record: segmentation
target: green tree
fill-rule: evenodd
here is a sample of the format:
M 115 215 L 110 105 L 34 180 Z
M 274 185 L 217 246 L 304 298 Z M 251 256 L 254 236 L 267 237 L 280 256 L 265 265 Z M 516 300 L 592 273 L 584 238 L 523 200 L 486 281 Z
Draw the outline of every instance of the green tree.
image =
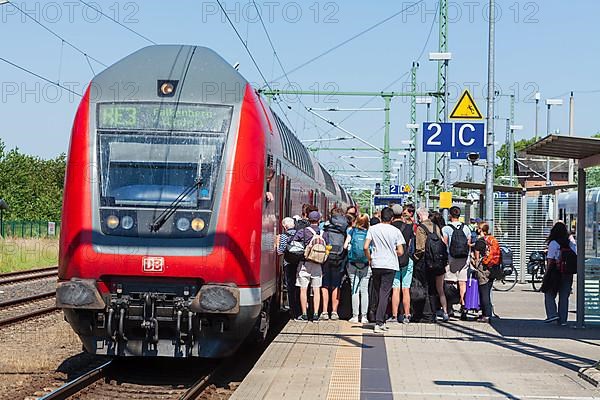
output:
M 592 167 L 587 170 L 586 177 L 586 187 L 589 188 L 600 187 L 600 166 L 595 166 L 597 167 Z M 597 133 L 593 135 L 592 134 L 592 138 L 600 138 L 600 132 Z
M 45 160 L 39 157 L 24 154 L 17 148 L 7 151 L 4 144 L 0 139 L 0 198 L 5 199 L 11 209 L 6 214 L 6 218 L 10 220 L 48 220 L 59 221 L 61 214 L 61 208 L 66 162 L 66 156 L 62 154 L 53 159 Z
M 496 155 L 500 160 L 495 169 L 495 178 L 497 179 L 502 176 L 509 176 L 509 162 L 510 156 L 507 145 L 505 142 L 496 153 Z M 523 139 L 516 141 L 514 145 L 515 153 L 522 150 L 536 142 L 536 138 L 532 138 L 528 139 Z

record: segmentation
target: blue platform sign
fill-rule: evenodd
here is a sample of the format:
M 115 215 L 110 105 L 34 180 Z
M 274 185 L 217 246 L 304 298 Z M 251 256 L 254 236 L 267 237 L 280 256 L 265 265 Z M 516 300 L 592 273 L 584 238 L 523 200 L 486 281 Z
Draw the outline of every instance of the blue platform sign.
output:
M 423 125 L 423 152 L 449 152 L 452 148 L 452 130 L 453 123 L 424 122 Z
M 377 195 L 373 197 L 373 202 L 375 206 L 388 206 L 391 204 L 403 204 L 404 198 L 403 196 L 393 195 Z
M 451 123 L 423 122 L 423 152 L 454 152 L 465 153 L 476 152 L 483 153 L 485 150 L 485 131 L 483 123 L 474 123 L 470 122 L 462 123 Z
M 400 185 L 390 185 L 390 188 L 389 193 L 392 194 L 399 194 L 400 192 Z

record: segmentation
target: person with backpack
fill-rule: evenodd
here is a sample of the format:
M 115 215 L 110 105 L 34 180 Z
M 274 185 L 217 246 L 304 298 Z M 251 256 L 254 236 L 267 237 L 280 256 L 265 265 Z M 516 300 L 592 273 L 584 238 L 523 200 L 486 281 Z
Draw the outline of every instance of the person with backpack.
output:
M 443 240 L 441 229 L 429 219 L 429 211 L 421 206 L 417 211 L 420 222 L 416 232 L 415 243 L 415 265 L 413 273 L 413 285 L 416 294 L 418 288 L 422 293 L 423 299 L 413 303 L 413 321 L 434 322 L 436 319 L 436 311 L 441 308 L 443 322 L 448 321 L 447 302 L 444 287 L 444 277 L 448 260 L 447 248 Z M 411 293 L 413 300 L 416 296 Z
M 479 228 L 481 235 L 473 244 L 470 260 L 470 265 L 477 275 L 480 304 L 482 315 L 476 320 L 479 322 L 487 323 L 493 315 L 493 309 L 491 299 L 491 291 L 495 277 L 494 272 L 499 266 L 501 269 L 501 256 L 499 244 L 497 240 L 489 231 L 489 224 L 485 222 L 481 222 Z
M 369 281 L 371 277 L 371 272 L 368 259 L 364 251 L 364 245 L 369 227 L 369 217 L 366 213 L 357 217 L 354 227 L 349 229 L 345 244 L 348 255 L 347 273 L 350 280 L 352 297 L 352 316 L 349 322 L 366 324 L 369 322 L 367 315 L 369 304 Z
M 345 244 L 347 235 L 348 223 L 344 210 L 340 208 L 333 208 L 330 213 L 330 220 L 325 223 L 323 229 L 327 237 L 326 241 L 328 246 L 331 246 L 326 262 L 323 265 L 323 279 L 321 288 L 322 302 L 322 311 L 320 317 L 321 320 L 338 320 L 339 294 L 342 282 L 343 270 L 345 266 L 346 252 Z M 331 298 L 331 315 L 328 314 L 330 300 Z
M 294 219 L 286 216 L 282 221 L 282 226 L 285 230 L 278 236 L 277 251 L 277 255 L 283 255 L 283 264 L 284 280 L 286 288 L 290 314 L 292 319 L 297 318 L 300 314 L 300 307 L 298 291 L 296 285 L 296 276 L 299 262 L 285 252 L 296 233 Z
M 569 297 L 572 290 L 573 276 L 577 271 L 577 248 L 576 243 L 572 235 L 570 235 L 566 226 L 563 221 L 558 221 L 553 226 L 546 241 L 548 246 L 547 255 L 547 266 L 541 289 L 544 294 L 545 307 L 547 318 L 543 321 L 546 323 L 557 321 L 560 326 L 567 326 L 568 315 Z M 556 298 L 558 294 L 558 308 L 557 310 Z
M 392 207 L 394 214 L 392 225 L 400 230 L 406 243 L 404 246 L 404 254 L 398 257 L 399 269 L 395 275 L 392 286 L 392 315 L 388 322 L 401 322 L 406 324 L 410 322 L 410 288 L 412 283 L 413 273 L 413 261 L 409 255 L 414 253 L 414 231 L 412 222 L 408 223 L 404 222 L 404 208 L 398 204 L 394 204 Z M 402 304 L 403 312 L 399 320 L 398 315 L 401 297 L 402 293 Z M 410 250 L 412 245 L 412 253 Z
M 307 203 L 305 203 L 302 207 L 302 214 L 301 218 L 296 220 L 296 224 L 295 227 L 296 231 L 298 231 L 302 230 L 310 225 L 310 223 L 308 219 L 308 214 L 313 211 L 318 211 L 317 207 Z
M 319 228 L 319 222 L 321 218 L 321 214 L 317 211 L 311 211 L 308 215 L 309 226 L 297 231 L 293 238 L 293 242 L 300 242 L 304 244 L 304 259 L 298 266 L 296 278 L 296 286 L 300 287 L 300 305 L 302 314 L 296 319 L 300 321 L 308 321 L 309 319 L 307 312 L 308 308 L 308 286 L 311 285 L 313 289 L 313 312 L 312 321 L 318 321 L 319 317 L 318 313 L 320 302 L 320 289 L 322 282 L 322 265 L 325 261 L 327 257 L 326 242 Z
M 460 296 L 461 312 L 461 320 L 466 320 L 466 311 L 464 307 L 464 299 L 466 291 L 467 273 L 469 265 L 468 260 L 470 251 L 471 239 L 471 231 L 469 226 L 459 220 L 461 213 L 461 208 L 454 206 L 449 209 L 450 222 L 442 229 L 443 239 L 447 246 L 448 250 L 448 265 L 445 277 L 446 282 L 458 283 Z
M 374 327 L 374 333 L 382 333 L 386 331 L 385 320 L 385 316 L 395 274 L 399 270 L 398 257 L 404 255 L 404 246 L 405 242 L 401 232 L 391 224 L 394 214 L 392 208 L 386 207 L 381 211 L 381 223 L 372 226 L 368 229 L 363 248 L 372 270 L 373 287 L 379 294 L 376 312 L 376 323 Z M 372 252 L 370 247 L 371 243 L 373 245 Z

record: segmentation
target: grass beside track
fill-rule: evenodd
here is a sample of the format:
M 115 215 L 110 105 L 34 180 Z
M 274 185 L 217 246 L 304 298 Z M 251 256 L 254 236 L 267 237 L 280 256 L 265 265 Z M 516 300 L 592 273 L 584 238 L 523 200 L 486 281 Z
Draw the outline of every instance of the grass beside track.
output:
M 57 265 L 58 259 L 58 239 L 38 239 L 34 238 L 26 239 L 15 239 L 7 238 L 5 239 L 0 239 L 0 273 L 24 270 Z

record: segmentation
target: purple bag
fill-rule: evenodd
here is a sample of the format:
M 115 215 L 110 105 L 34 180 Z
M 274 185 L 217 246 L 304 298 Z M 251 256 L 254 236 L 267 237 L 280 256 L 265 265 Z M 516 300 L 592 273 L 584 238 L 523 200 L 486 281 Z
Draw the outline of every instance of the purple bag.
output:
M 465 308 L 468 310 L 480 310 L 480 302 L 478 286 L 478 279 L 474 278 L 472 274 L 469 274 L 469 277 L 466 283 L 467 287 L 466 286 L 465 301 Z

